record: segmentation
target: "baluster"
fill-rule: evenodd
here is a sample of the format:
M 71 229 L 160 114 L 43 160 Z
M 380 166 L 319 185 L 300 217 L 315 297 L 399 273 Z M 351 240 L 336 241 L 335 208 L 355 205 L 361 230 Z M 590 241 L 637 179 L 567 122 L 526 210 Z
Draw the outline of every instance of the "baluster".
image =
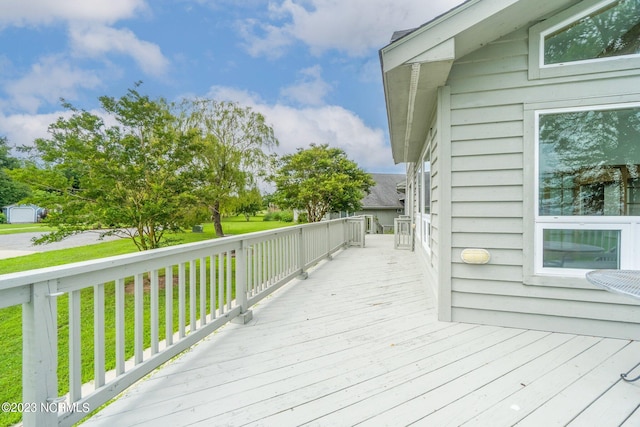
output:
M 226 259 L 226 282 L 227 304 L 227 308 L 231 311 L 232 305 L 232 262 L 231 251 L 227 251 L 225 255 Z
M 135 275 L 134 282 L 134 352 L 135 364 L 137 365 L 143 362 L 144 341 L 143 343 L 144 335 L 144 291 L 143 287 L 144 279 L 144 275 L 140 273 Z
M 210 295 L 211 317 L 212 320 L 216 318 L 216 285 L 217 285 L 215 269 L 216 265 L 216 259 L 215 255 L 210 255 L 209 260 L 209 267 L 210 285 L 209 283 L 210 289 Z
M 224 257 L 223 253 L 219 253 L 218 256 L 218 306 L 219 314 L 221 315 L 225 312 L 224 289 Z
M 190 334 L 197 330 L 196 317 L 197 313 L 196 306 L 196 261 L 191 259 L 190 263 L 189 278 L 189 294 L 190 322 Z
M 256 285 L 257 293 L 260 293 L 263 289 L 263 280 L 264 274 L 263 269 L 262 248 L 263 242 L 256 243 L 256 278 L 257 276 Z
M 247 293 L 252 296 L 255 295 L 255 291 L 253 282 L 254 278 L 254 258 L 255 260 L 254 253 L 254 245 L 249 245 L 247 249 L 246 255 L 247 275 Z
M 150 295 L 150 327 L 151 349 L 151 354 L 153 355 L 159 352 L 159 347 L 159 274 L 158 269 L 151 272 Z
M 116 367 L 116 375 L 122 375 L 125 371 L 125 278 L 116 279 L 115 290 L 115 328 L 116 338 L 115 345 Z
M 179 338 L 181 339 L 185 337 L 186 321 L 186 312 L 185 314 L 186 305 L 185 301 L 186 271 L 185 263 L 179 263 L 178 282 L 178 306 L 179 312 Z
M 199 286 L 200 290 L 200 323 L 203 327 L 207 322 L 207 317 L 206 304 L 207 300 L 206 295 L 207 286 L 206 279 L 206 260 L 203 256 L 199 261 L 200 265 L 200 282 Z
M 173 266 L 165 267 L 165 338 L 166 346 L 164 347 L 170 347 L 173 343 Z
M 82 363 L 81 358 L 81 291 L 77 290 L 69 293 L 69 320 L 69 385 L 70 401 L 74 402 L 82 399 L 81 388 L 82 383 L 81 372 Z
M 105 381 L 105 316 L 104 312 L 105 302 L 105 293 L 104 284 L 98 284 L 94 286 L 94 376 L 95 390 L 104 385 Z

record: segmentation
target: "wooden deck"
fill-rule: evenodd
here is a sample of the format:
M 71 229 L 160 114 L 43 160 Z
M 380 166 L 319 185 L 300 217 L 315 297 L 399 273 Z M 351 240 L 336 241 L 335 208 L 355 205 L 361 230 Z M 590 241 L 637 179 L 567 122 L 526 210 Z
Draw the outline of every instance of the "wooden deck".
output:
M 419 425 L 543 426 L 560 425 L 593 426 L 640 426 L 640 381 L 631 385 L 620 380 L 619 375 L 640 361 L 640 342 L 478 325 L 437 322 L 433 297 L 429 294 L 415 253 L 394 250 L 392 236 L 367 236 L 367 247 L 349 249 L 317 267 L 305 281 L 293 281 L 254 308 L 254 319 L 247 325 L 229 324 L 147 378 L 85 423 L 89 426 L 234 426 L 249 425 L 284 426 Z

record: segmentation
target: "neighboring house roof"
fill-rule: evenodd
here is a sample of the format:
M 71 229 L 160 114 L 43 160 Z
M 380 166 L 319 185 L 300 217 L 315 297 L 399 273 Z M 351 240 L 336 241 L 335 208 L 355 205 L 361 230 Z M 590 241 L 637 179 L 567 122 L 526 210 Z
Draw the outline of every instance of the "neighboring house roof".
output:
M 374 186 L 370 188 L 370 193 L 362 199 L 362 204 L 364 209 L 399 209 L 404 207 L 401 201 L 405 196 L 398 191 L 398 184 L 406 182 L 406 176 L 403 174 L 387 174 L 373 173 L 371 176 L 375 182 Z
M 426 118 L 433 116 L 438 88 L 446 85 L 453 62 L 508 34 L 542 20 L 555 12 L 577 4 L 580 0 L 468 0 L 445 14 L 439 16 L 416 29 L 394 33 L 392 42 L 379 51 L 383 79 L 393 157 L 396 163 L 417 161 L 431 124 Z

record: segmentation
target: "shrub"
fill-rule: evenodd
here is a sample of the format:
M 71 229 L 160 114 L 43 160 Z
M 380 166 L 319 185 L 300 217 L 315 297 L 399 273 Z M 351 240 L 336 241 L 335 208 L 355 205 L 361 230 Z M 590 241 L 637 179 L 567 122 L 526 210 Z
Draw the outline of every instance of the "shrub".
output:
M 263 221 L 274 221 L 274 212 L 267 212 L 263 217 Z
M 293 212 L 289 211 L 284 211 L 280 213 L 280 219 L 278 220 L 285 222 L 292 222 L 293 220 Z
M 6 216 L 2 213 L 0 213 L 0 224 L 5 224 L 6 222 Z
M 293 220 L 293 212 L 291 211 L 278 211 L 274 212 L 269 212 L 264 215 L 263 220 L 264 221 L 273 221 L 292 222 Z

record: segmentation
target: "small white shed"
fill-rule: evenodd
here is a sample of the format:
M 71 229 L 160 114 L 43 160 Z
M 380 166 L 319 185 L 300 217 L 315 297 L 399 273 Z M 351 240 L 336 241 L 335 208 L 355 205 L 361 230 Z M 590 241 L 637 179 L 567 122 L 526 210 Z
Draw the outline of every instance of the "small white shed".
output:
M 29 204 L 25 204 L 21 205 L 11 205 L 3 207 L 3 212 L 6 217 L 7 223 L 34 223 L 38 222 L 38 215 L 43 209 L 35 205 Z

